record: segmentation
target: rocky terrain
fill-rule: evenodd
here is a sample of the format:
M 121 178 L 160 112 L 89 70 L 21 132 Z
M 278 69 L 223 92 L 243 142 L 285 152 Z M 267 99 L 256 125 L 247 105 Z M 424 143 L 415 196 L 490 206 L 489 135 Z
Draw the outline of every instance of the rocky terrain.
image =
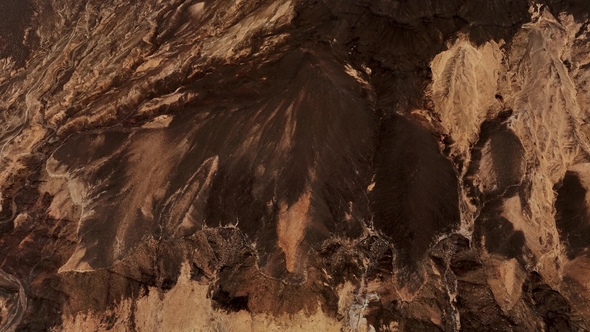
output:
M 0 331 L 588 331 L 590 327 L 590 4 L 585 0 L 216 0 L 183 0 L 132 2 L 117 0 L 1 0 L 0 5 Z

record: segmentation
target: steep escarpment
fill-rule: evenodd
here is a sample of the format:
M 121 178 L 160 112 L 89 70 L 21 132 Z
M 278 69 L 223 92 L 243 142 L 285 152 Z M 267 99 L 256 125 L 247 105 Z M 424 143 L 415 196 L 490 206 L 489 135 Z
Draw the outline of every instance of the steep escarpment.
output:
M 32 0 L 21 3 L 7 1 L 0 29 L 0 179 L 0 331 L 89 330 L 140 331 L 288 330 L 381 331 L 586 331 L 589 326 L 590 308 L 588 191 L 590 183 L 588 16 L 584 2 L 546 1 L 272 1 L 150 1 L 139 4 L 105 1 Z

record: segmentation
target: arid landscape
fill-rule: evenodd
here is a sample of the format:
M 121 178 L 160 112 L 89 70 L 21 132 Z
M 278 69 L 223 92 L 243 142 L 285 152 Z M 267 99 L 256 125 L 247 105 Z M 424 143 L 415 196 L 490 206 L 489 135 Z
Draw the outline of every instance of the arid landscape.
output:
M 590 3 L 585 0 L 196 0 L 144 1 L 0 0 L 0 332 L 34 331 L 590 331 Z

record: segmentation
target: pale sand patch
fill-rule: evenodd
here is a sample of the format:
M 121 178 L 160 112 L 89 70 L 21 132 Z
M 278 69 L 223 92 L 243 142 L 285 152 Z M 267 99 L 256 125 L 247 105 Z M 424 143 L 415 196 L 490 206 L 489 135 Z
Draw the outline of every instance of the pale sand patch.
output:
M 194 19 L 198 20 L 203 16 L 205 7 L 205 3 L 203 2 L 197 2 L 199 3 L 194 4 L 189 7 L 189 11 L 191 15 Z
M 71 271 L 80 272 L 88 272 L 94 270 L 87 262 L 83 260 L 87 250 L 84 246 L 79 244 L 72 255 L 69 259 L 63 266 L 58 269 L 58 273 L 62 273 Z
M 151 58 L 153 59 L 148 59 L 139 66 L 137 67 L 136 71 L 138 72 L 142 72 L 155 68 L 159 66 L 162 60 L 163 59 L 157 58 Z
M 114 314 L 116 318 L 112 331 L 127 331 L 132 320 L 138 331 L 164 331 L 211 332 L 216 331 L 275 332 L 290 331 L 299 332 L 316 331 L 337 332 L 341 331 L 342 323 L 320 312 L 308 315 L 302 312 L 291 315 L 283 315 L 275 317 L 264 314 L 253 314 L 243 311 L 228 313 L 214 310 L 208 297 L 208 287 L 190 279 L 190 267 L 189 263 L 184 263 L 181 270 L 181 274 L 175 287 L 164 294 L 156 288 L 149 288 L 148 294 L 136 301 L 135 310 L 132 309 L 132 300 L 125 300 L 116 307 L 105 313 L 98 313 L 92 312 L 80 313 L 75 316 L 63 315 L 63 331 L 100 331 L 105 330 L 107 324 L 99 322 L 110 313 Z
M 485 273 L 493 295 L 496 301 L 504 313 L 508 313 L 520 299 L 522 291 L 522 287 L 527 275 L 515 258 L 508 260 L 502 257 L 491 256 L 486 263 Z
M 286 264 L 287 270 L 290 272 L 295 272 L 298 258 L 297 252 L 300 244 L 304 237 L 307 224 L 308 213 L 310 205 L 311 192 L 308 190 L 302 194 L 297 202 L 290 207 L 284 202 L 281 203 L 281 208 L 279 218 L 277 225 L 278 244 L 285 254 Z
M 456 143 L 452 146 L 453 154 L 465 155 L 468 161 L 470 145 L 476 141 L 480 126 L 490 112 L 494 113 L 500 110 L 501 106 L 495 96 L 498 89 L 498 81 L 501 70 L 502 52 L 499 45 L 493 41 L 487 42 L 479 47 L 474 46 L 467 38 L 461 37 L 446 51 L 439 53 L 431 63 L 433 78 L 432 84 L 430 88 L 435 106 L 435 110 L 440 116 L 441 122 Z

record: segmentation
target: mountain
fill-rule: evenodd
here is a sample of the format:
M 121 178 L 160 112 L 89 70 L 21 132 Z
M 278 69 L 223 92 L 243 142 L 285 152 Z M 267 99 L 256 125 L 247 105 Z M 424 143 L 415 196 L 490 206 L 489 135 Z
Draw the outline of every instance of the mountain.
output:
M 0 331 L 587 331 L 590 327 L 590 2 L 583 0 L 204 0 L 145 1 L 1 0 L 0 9 Z

